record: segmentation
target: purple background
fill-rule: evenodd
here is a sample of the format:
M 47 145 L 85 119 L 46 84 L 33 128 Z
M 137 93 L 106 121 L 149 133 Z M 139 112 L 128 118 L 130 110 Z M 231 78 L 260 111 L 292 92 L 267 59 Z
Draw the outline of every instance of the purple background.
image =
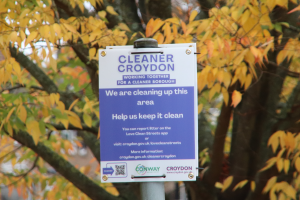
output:
M 124 159 L 120 159 L 119 156 L 167 155 L 176 155 L 176 159 L 195 159 L 195 151 L 194 114 L 195 110 L 194 105 L 194 87 L 156 87 L 152 88 L 137 88 L 115 89 L 99 89 L 100 103 L 100 139 L 101 161 L 127 161 Z M 157 115 L 158 112 L 164 114 L 169 113 L 183 113 L 183 118 L 163 119 L 154 118 L 154 120 L 148 119 L 140 119 L 112 120 L 112 114 L 138 115 L 138 113 L 145 114 L 153 114 Z M 167 136 L 158 135 L 126 136 L 126 132 L 121 127 L 131 128 L 148 127 L 150 126 L 155 127 L 163 127 L 167 126 L 171 127 L 171 130 L 157 130 L 160 132 L 168 132 Z M 138 89 L 141 90 L 173 90 L 173 94 L 169 96 L 164 94 L 161 96 L 154 95 L 106 96 L 105 90 L 124 91 L 134 91 Z M 121 142 L 121 143 L 142 142 L 160 142 L 158 141 L 167 142 L 171 141 L 174 142 L 180 141 L 182 145 L 158 145 L 126 146 L 114 146 L 114 143 Z M 131 154 L 131 150 L 163 150 L 163 153 L 158 153 L 154 154 L 148 153 L 143 153 Z M 145 100 L 154 100 L 154 105 L 137 105 L 137 101 L 142 101 Z M 175 94 L 173 89 L 179 89 L 187 89 L 188 94 Z M 163 160 L 167 158 L 154 159 L 143 158 L 139 159 L 127 159 L 130 160 Z M 145 137 L 149 137 L 149 139 L 145 141 Z M 128 132 L 137 132 L 135 131 L 126 131 Z M 138 131 L 142 133 L 146 131 Z

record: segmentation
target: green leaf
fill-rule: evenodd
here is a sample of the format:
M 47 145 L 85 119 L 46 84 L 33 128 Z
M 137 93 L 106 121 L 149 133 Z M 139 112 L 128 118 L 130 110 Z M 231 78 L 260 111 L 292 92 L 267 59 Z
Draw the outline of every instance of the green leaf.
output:
M 282 33 L 282 27 L 280 23 L 277 23 L 273 25 L 274 29 L 279 32 Z
M 43 121 L 39 121 L 39 127 L 42 135 L 46 135 L 45 123 Z

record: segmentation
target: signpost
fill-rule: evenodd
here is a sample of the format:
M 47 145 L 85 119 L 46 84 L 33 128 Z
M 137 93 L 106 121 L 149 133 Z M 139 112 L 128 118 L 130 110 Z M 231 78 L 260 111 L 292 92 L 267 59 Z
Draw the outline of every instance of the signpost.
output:
M 188 181 L 195 180 L 198 174 L 197 121 L 198 116 L 197 109 L 197 85 L 196 48 L 196 44 L 176 44 L 156 46 L 157 42 L 152 39 L 143 39 L 135 41 L 135 46 L 110 46 L 99 52 L 99 85 L 100 107 L 100 138 L 102 182 L 155 182 L 174 181 Z M 148 189 L 161 193 L 152 187 L 164 187 L 160 184 L 150 183 Z M 142 185 L 144 193 L 147 197 L 147 185 Z

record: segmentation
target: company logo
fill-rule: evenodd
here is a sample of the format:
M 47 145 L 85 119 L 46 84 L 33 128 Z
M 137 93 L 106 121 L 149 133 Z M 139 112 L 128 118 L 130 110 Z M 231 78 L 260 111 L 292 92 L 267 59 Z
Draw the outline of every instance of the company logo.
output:
M 192 170 L 192 166 L 168 166 L 167 169 L 167 171 L 179 171 L 188 170 Z
M 138 164 L 135 169 L 138 174 L 143 175 L 147 173 L 152 173 L 159 172 L 160 167 L 147 167 L 143 165 L 139 164 Z

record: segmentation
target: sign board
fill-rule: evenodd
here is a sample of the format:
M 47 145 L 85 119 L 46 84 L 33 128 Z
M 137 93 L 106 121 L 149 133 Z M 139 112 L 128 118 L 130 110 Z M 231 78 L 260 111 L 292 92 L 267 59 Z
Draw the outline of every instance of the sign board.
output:
M 100 141 L 102 182 L 135 182 L 158 181 L 183 181 L 196 180 L 198 163 L 198 138 L 197 133 L 198 129 L 197 96 L 197 81 L 196 50 L 196 43 L 186 44 L 159 45 L 159 48 L 141 48 L 135 49 L 131 46 L 111 46 L 99 51 L 99 85 L 100 107 Z

